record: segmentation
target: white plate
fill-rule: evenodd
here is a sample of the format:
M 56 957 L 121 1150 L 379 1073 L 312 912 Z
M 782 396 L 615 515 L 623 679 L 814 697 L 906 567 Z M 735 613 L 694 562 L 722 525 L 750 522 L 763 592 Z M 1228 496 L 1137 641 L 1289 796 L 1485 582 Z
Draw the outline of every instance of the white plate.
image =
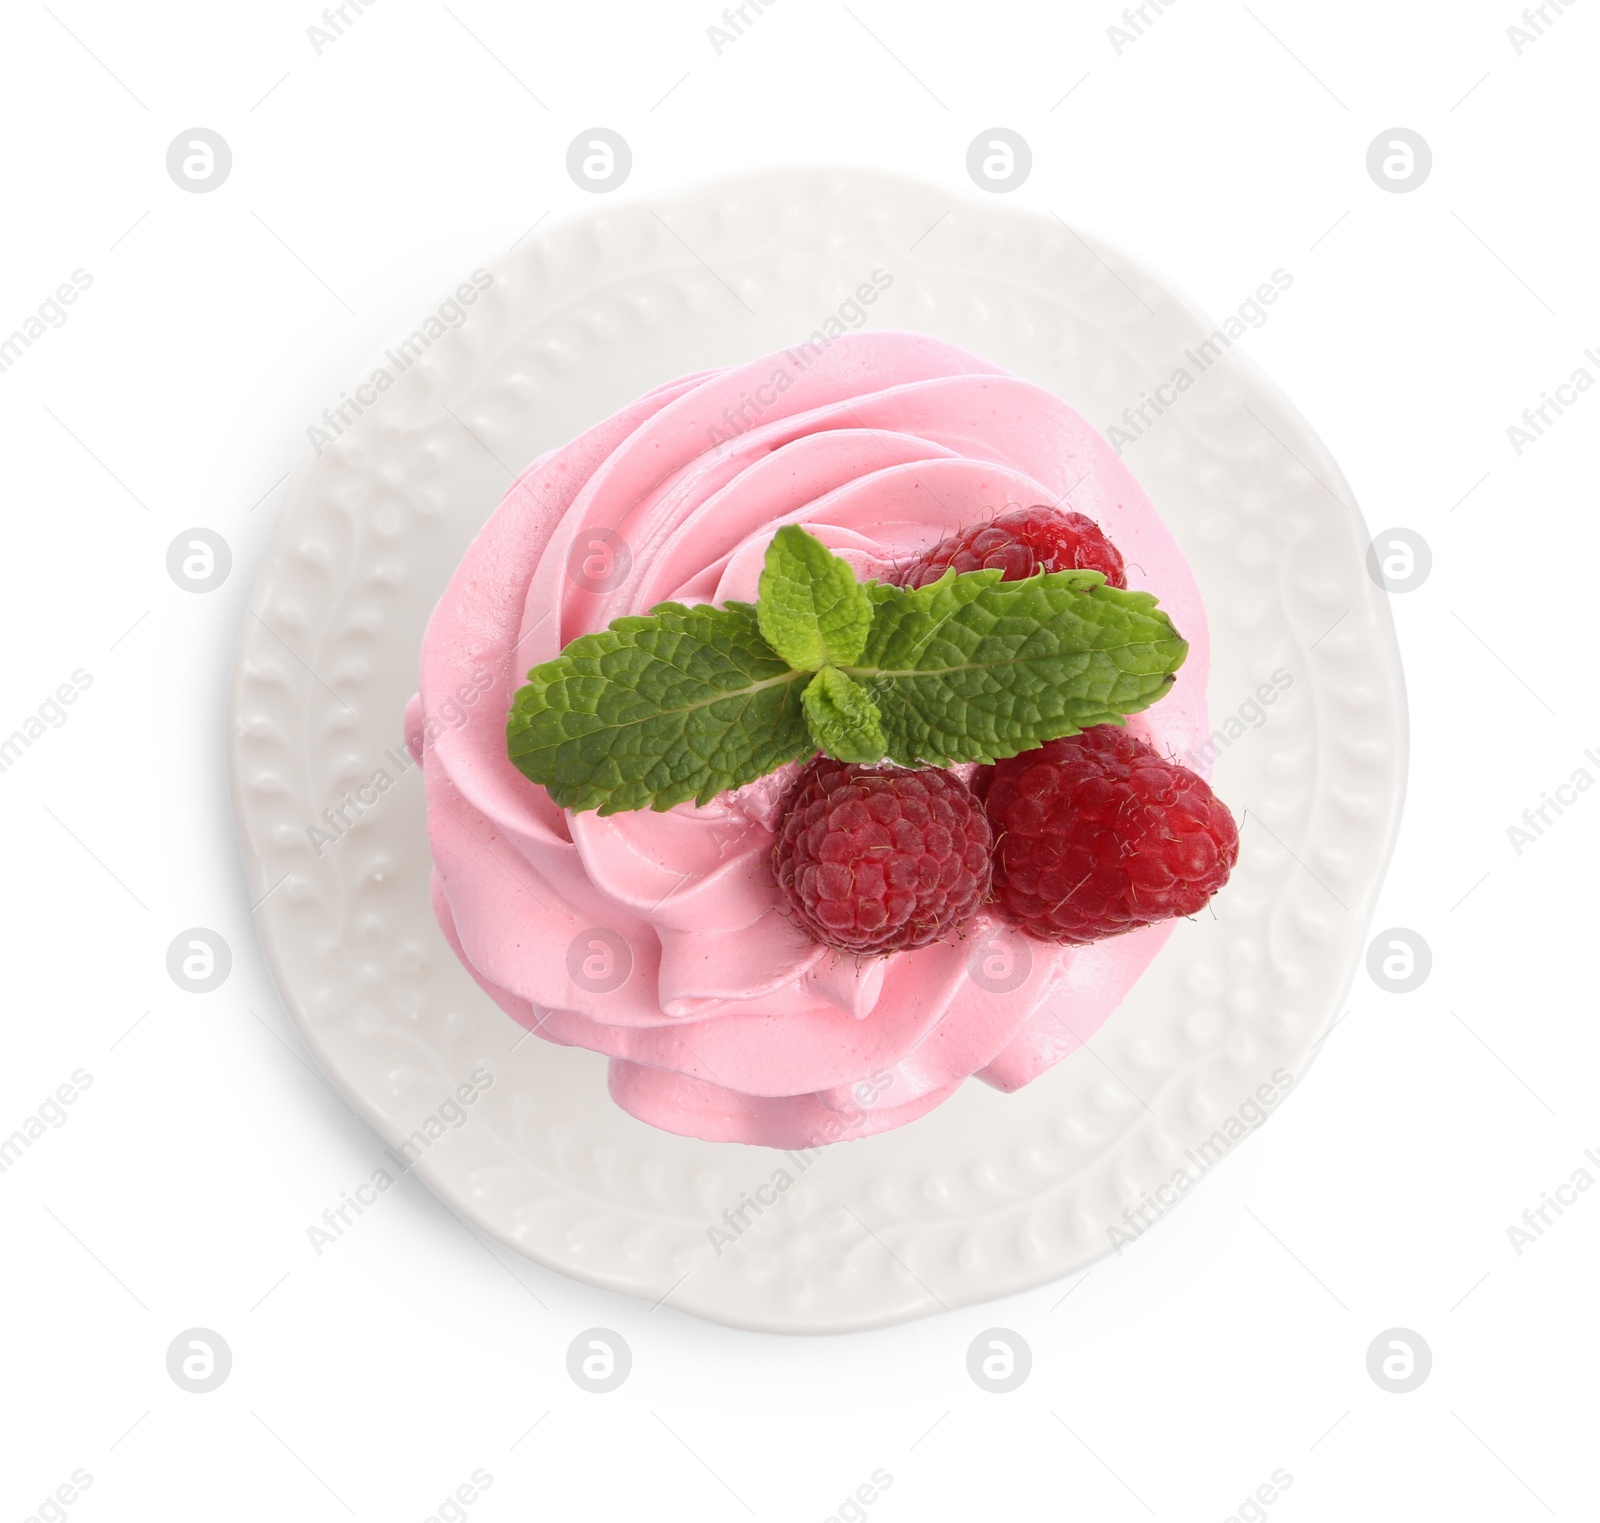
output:
M 1121 254 L 1044 216 L 955 202 L 937 188 L 857 171 L 813 170 L 723 181 L 655 204 L 605 206 L 488 264 L 494 285 L 402 371 L 398 344 L 377 362 L 392 379 L 347 431 L 295 471 L 242 635 L 231 690 L 230 753 L 235 810 L 264 945 L 289 1011 L 330 1076 L 391 1145 L 419 1132 L 417 1172 L 459 1212 L 526 1256 L 583 1280 L 752 1330 L 819 1332 L 873 1327 L 1010 1293 L 1065 1275 L 1107 1252 L 1130 1209 L 1151 1225 L 1265 1113 L 1256 1091 L 1302 1073 L 1351 982 L 1398 824 L 1407 755 L 1402 676 L 1386 597 L 1365 574 L 1368 534 L 1339 470 L 1301 417 L 1236 350 L 1203 373 L 1192 358 L 1213 328 L 1180 294 Z M 1212 623 L 1212 725 L 1238 731 L 1216 758 L 1217 791 L 1246 820 L 1240 864 L 1213 914 L 1181 925 L 1132 995 L 1089 1045 L 1013 1096 L 972 1081 L 931 1115 L 889 1134 L 832 1147 L 805 1172 L 781 1152 L 671 1137 L 628 1117 L 607 1098 L 604 1058 L 529 1038 L 461 970 L 431 916 L 420 773 L 402 771 L 401 724 L 425 620 L 463 550 L 519 468 L 662 381 L 785 347 L 824 323 L 878 265 L 894 276 L 870 321 L 947 338 L 1055 392 L 1104 428 L 1181 365 L 1200 377 L 1126 454 L 1193 565 Z M 318 852 L 308 829 L 381 770 L 391 779 L 338 842 Z M 797 1180 L 719 1252 L 708 1231 L 782 1168 Z M 493 1080 L 453 1129 L 450 1092 L 480 1068 Z M 1277 671 L 1280 691 L 1269 708 L 1254 697 Z

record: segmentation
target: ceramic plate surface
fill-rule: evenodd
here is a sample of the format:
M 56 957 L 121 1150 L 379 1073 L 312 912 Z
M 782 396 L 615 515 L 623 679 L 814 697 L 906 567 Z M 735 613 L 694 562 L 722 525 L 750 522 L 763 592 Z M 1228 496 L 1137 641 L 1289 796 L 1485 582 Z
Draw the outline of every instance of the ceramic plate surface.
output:
M 533 1260 L 592 1283 L 748 1329 L 810 1333 L 873 1327 L 1003 1295 L 1067 1274 L 1108 1252 L 1130 1206 L 1175 1200 L 1249 1133 L 1343 1008 L 1398 824 L 1407 758 L 1403 681 L 1386 597 L 1365 572 L 1368 532 L 1339 469 L 1304 421 L 1246 359 L 1183 296 L 1116 251 L 1048 216 L 956 201 L 936 188 L 863 172 L 816 170 L 727 180 L 652 204 L 607 205 L 486 264 L 493 285 L 402 337 L 346 390 L 365 410 L 294 472 L 242 634 L 232 684 L 229 744 L 236 817 L 261 936 L 286 1006 L 326 1071 L 391 1146 L 415 1134 L 416 1170 L 459 1213 Z M 874 327 L 912 329 L 950 340 L 1058 394 L 1105 430 L 1150 394 L 1174 399 L 1124 454 L 1194 567 L 1211 620 L 1215 787 L 1244 822 L 1240 866 L 1211 913 L 1181 925 L 1127 1001 L 1088 1044 L 1016 1095 L 971 1082 L 933 1113 L 895 1132 L 826 1149 L 806 1170 L 780 1152 L 673 1137 L 633 1120 L 608 1100 L 603 1057 L 530 1038 L 480 992 L 450 952 L 431 914 L 421 769 L 406 770 L 400 731 L 425 621 L 463 551 L 519 469 L 651 388 L 682 373 L 749 360 L 858 313 L 850 295 L 881 266 L 894 284 L 865 314 Z M 479 1069 L 492 1078 L 457 1129 L 437 1120 L 455 1088 Z M 736 1242 L 714 1244 L 710 1230 L 761 1188 Z M 312 833 L 340 803 L 351 826 L 330 845 Z M 1182 368 L 1194 384 L 1157 393 Z

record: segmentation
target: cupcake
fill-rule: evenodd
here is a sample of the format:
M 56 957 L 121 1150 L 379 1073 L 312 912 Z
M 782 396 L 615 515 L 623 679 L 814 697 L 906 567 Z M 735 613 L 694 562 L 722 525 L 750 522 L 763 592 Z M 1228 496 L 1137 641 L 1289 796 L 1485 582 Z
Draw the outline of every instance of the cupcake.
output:
M 1203 754 L 1208 636 L 1197 585 L 1151 502 L 1102 436 L 1062 400 L 948 343 L 913 333 L 861 331 L 666 383 L 525 469 L 469 547 L 428 624 L 404 738 L 425 772 L 435 914 L 462 964 L 510 1018 L 544 1039 L 606 1054 L 611 1098 L 642 1122 L 701 1139 L 804 1149 L 886 1131 L 925 1115 L 973 1076 L 1005 1092 L 1024 1085 L 1082 1044 L 1117 1008 L 1181 916 L 1195 914 L 1225 880 L 1238 850 L 1233 821 L 1204 780 L 1172 758 Z

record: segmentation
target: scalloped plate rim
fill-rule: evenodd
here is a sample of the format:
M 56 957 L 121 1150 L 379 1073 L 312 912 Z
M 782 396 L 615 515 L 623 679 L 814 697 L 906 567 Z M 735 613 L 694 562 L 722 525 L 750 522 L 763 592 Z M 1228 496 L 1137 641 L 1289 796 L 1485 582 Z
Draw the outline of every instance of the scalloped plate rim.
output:
M 792 167 L 765 173 L 738 174 L 699 180 L 674 193 L 612 202 L 554 222 L 542 237 L 560 237 L 624 212 L 704 205 L 735 190 L 783 202 L 795 188 L 833 180 L 854 181 L 896 194 L 937 197 L 973 216 L 992 211 L 1000 221 L 1029 220 L 1048 227 L 1047 213 L 951 194 L 943 188 L 908 177 L 845 166 Z M 1111 1252 L 1099 1245 L 1069 1263 L 1027 1264 L 1020 1258 L 987 1273 L 983 1286 L 935 1309 L 913 1300 L 890 1307 L 862 1305 L 849 1312 L 795 1317 L 764 1307 L 673 1304 L 673 1308 L 728 1326 L 754 1332 L 821 1335 L 874 1329 L 1026 1291 L 1059 1279 Z M 295 465 L 277 513 L 271 546 L 262 561 L 236 647 L 229 686 L 227 755 L 235 831 L 248 885 L 255 865 L 249 823 L 257 812 L 243 785 L 239 725 L 246 662 L 256 636 L 248 620 L 262 608 L 275 557 L 318 461 L 307 453 Z M 445 1203 L 497 1242 L 547 1268 L 594 1287 L 661 1304 L 675 1289 L 658 1298 L 655 1284 L 623 1283 L 631 1272 L 620 1265 L 610 1275 L 528 1242 L 478 1206 L 470 1185 L 451 1177 L 449 1160 L 432 1153 L 412 1168 Z M 353 1076 L 345 1072 L 317 1021 L 291 993 L 298 980 L 287 960 L 294 953 L 270 927 L 262 902 L 251 912 L 269 969 L 296 1030 L 345 1099 L 381 1138 L 403 1130 Z M 1376 645 L 1395 687 L 1393 776 L 1390 824 L 1370 869 L 1371 897 L 1376 898 L 1396 849 L 1408 777 L 1409 729 L 1403 667 L 1387 601 L 1378 601 Z M 1297 408 L 1248 355 L 1236 349 L 1228 355 L 1237 372 L 1292 421 L 1333 483 L 1332 494 L 1361 522 L 1354 495 L 1337 462 Z M 1163 294 L 1193 322 L 1208 329 L 1216 325 L 1182 288 L 1105 240 L 1069 226 L 1067 230 Z M 1064 1188 L 1099 1161 L 1097 1157 L 1035 1191 L 1029 1202 Z M 540 319 L 545 320 L 593 290 L 576 296 L 569 292 L 546 297 Z M 1351 957 L 1328 1014 L 1344 1002 L 1360 965 Z M 985 270 L 984 279 L 1006 285 L 1021 299 L 1039 300 L 1039 293 Z M 975 1219 L 1017 1209 L 1019 1201 L 1002 1200 L 969 1214 Z M 1164 1084 L 1213 1056 L 1203 1052 L 1165 1077 Z M 483 262 L 491 271 L 514 261 L 510 251 Z M 1370 911 L 1350 930 L 1361 939 L 1370 924 Z M 1319 1051 L 1320 1038 L 1308 1047 L 1307 1069 Z M 938 1109 L 914 1125 L 925 1126 L 940 1115 Z M 404 651 L 398 657 L 414 664 L 416 651 Z M 1070 295 L 1055 305 L 1071 308 Z M 935 272 L 948 279 L 947 265 Z M 251 883 L 252 902 L 260 890 Z

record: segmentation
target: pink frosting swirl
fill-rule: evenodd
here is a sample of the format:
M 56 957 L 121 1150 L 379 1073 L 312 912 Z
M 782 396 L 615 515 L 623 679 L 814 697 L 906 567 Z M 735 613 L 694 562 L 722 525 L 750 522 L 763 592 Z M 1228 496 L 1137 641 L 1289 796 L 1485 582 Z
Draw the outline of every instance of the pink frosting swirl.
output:
M 1204 738 L 1208 637 L 1198 590 L 1180 551 L 1134 478 L 1091 424 L 1056 397 L 950 344 L 913 333 L 859 333 L 667 383 L 530 465 L 470 546 L 432 617 L 423 642 L 419 693 L 406 710 L 406 740 L 424 765 L 436 915 L 471 975 L 512 1018 L 546 1039 L 607 1054 L 614 1101 L 649 1124 L 701 1138 L 797 1148 L 887 1130 L 928 1112 L 972 1074 L 1005 1091 L 1020 1087 L 1076 1048 L 1108 1018 L 1166 938 L 1166 925 L 1080 949 L 1027 941 L 981 913 L 962 940 L 861 962 L 810 942 L 781 913 L 770 863 L 775 805 L 786 777 L 781 773 L 698 807 L 611 815 L 566 813 L 507 760 L 504 719 L 527 671 L 579 636 L 663 601 L 754 600 L 764 553 L 778 525 L 799 521 L 868 578 L 1007 504 L 1056 503 L 1095 518 L 1128 560 L 1129 585 L 1155 592 L 1192 648 L 1172 692 L 1130 727 L 1165 751 L 1190 754 Z

